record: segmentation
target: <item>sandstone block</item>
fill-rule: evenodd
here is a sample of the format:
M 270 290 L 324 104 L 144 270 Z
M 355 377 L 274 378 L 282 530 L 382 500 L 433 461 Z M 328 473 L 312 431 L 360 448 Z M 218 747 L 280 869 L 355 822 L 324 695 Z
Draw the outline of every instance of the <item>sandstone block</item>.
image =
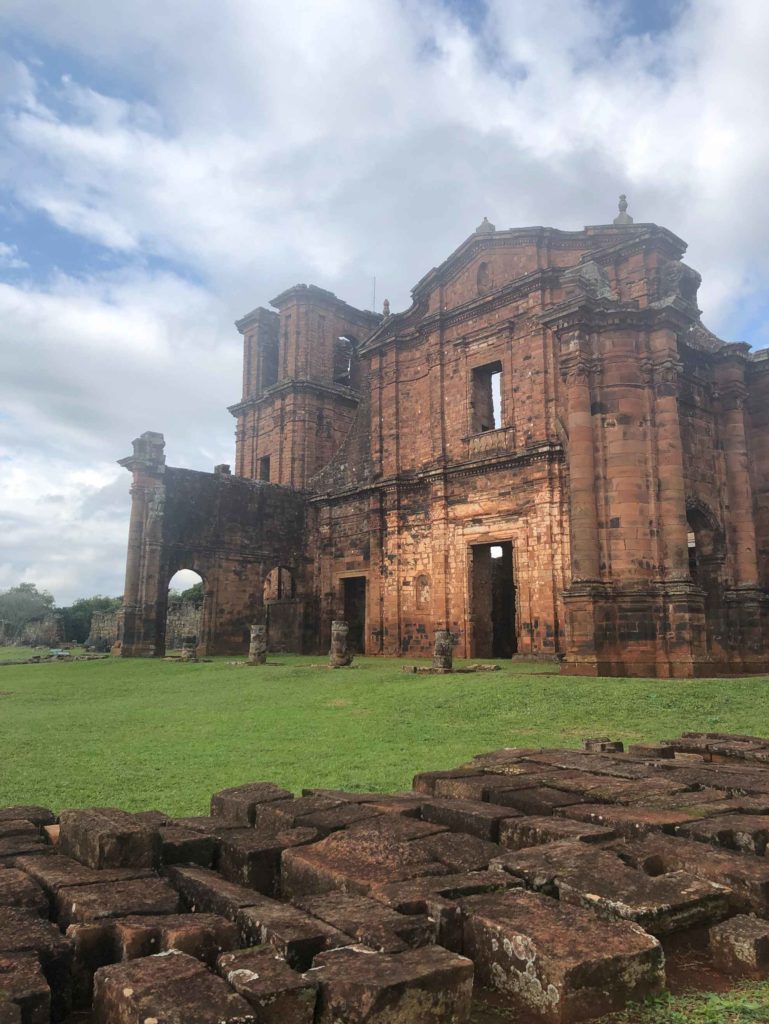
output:
M 122 868 L 97 870 L 90 868 L 71 858 L 57 854 L 53 856 L 25 855 L 16 859 L 16 866 L 40 885 L 51 898 L 63 888 L 74 886 L 101 884 L 113 882 L 156 877 L 152 870 L 143 868 L 132 869 Z
M 399 913 L 382 903 L 367 897 L 334 892 L 326 894 L 301 898 L 295 902 L 299 908 L 348 936 L 372 949 L 382 952 L 398 952 L 410 947 L 416 948 L 432 941 L 434 927 L 425 914 L 406 915 Z
M 465 833 L 456 833 L 446 832 L 416 840 L 411 845 L 413 850 L 424 853 L 428 857 L 444 865 L 452 872 L 456 873 L 486 870 L 493 859 L 497 857 L 500 851 L 498 845 Z
M 274 949 L 269 946 L 224 953 L 217 960 L 217 971 L 239 995 L 258 1011 L 259 1024 L 313 1024 L 318 988 L 314 982 L 291 969 L 284 960 L 278 958 Z
M 145 1024 L 150 1019 L 166 1024 L 257 1024 L 258 1020 L 253 1009 L 221 979 L 213 974 L 197 960 L 183 953 L 173 951 L 164 955 L 147 957 L 101 968 L 96 973 L 94 981 L 93 1024 Z
M 508 790 L 498 794 L 498 799 L 511 808 L 515 809 L 519 815 L 536 816 L 548 816 L 553 814 L 558 808 L 575 806 L 576 807 L 587 806 L 583 804 L 584 796 L 579 793 L 567 792 L 545 786 L 517 790 Z
M 256 902 L 238 911 L 237 922 L 244 945 L 271 945 L 296 970 L 308 970 L 315 955 L 321 951 L 351 944 L 355 940 L 337 929 L 311 916 L 295 906 L 257 895 Z
M 23 1024 L 22 1020 L 20 1007 L 15 1003 L 1 995 L 0 998 L 0 1024 Z
M 128 960 L 151 955 L 175 949 L 201 960 L 213 968 L 220 953 L 237 948 L 239 944 L 239 933 L 234 923 L 218 915 L 199 913 L 195 914 L 174 914 L 157 917 L 125 917 L 112 922 L 112 932 L 116 960 Z
M 23 819 L 12 819 L 6 821 L 0 820 L 0 838 L 4 838 L 22 836 L 26 837 L 33 836 L 40 836 L 40 829 L 30 821 Z
M 21 870 L 10 868 L 0 869 L 0 914 L 3 907 L 15 907 L 21 909 L 26 909 L 47 918 L 49 911 L 49 901 L 43 889 Z
M 499 834 L 500 823 L 510 818 L 517 816 L 518 812 L 508 807 L 504 807 L 482 801 L 447 800 L 438 798 L 422 803 L 422 816 L 424 820 L 445 826 L 455 832 L 464 832 L 490 842 L 497 842 Z
M 323 811 L 336 807 L 342 806 L 342 800 L 316 795 L 308 795 L 295 799 L 280 800 L 258 805 L 255 811 L 255 818 L 254 827 L 259 831 L 265 834 L 272 834 L 301 825 L 300 819 L 305 815 L 319 811 Z
M 64 1017 L 71 1003 L 71 984 L 72 946 L 55 925 L 28 911 L 8 907 L 0 913 L 0 956 L 11 954 L 28 952 L 36 954 L 51 991 L 52 1019 L 58 1020 Z
M 755 978 L 765 978 L 769 976 L 769 923 L 753 916 L 739 915 L 714 926 L 709 932 L 709 943 L 714 966 L 720 971 L 731 976 Z
M 224 878 L 231 882 L 249 887 L 267 895 L 278 896 L 280 889 L 280 874 L 281 856 L 284 850 L 318 840 L 318 832 L 311 828 L 294 828 L 272 835 L 250 828 L 230 831 L 220 841 L 218 868 Z
M 470 960 L 438 947 L 426 947 L 397 954 L 375 953 L 360 946 L 324 953 L 316 958 L 316 965 L 308 976 L 319 984 L 317 1024 L 431 1024 L 437 1021 L 447 1024 L 465 1024 L 469 1020 L 473 978 L 473 966 Z
M 468 767 L 441 771 L 430 771 L 417 773 L 413 779 L 412 788 L 415 793 L 432 796 L 435 791 L 435 785 L 438 779 L 478 778 L 481 772 L 477 766 Z
M 676 834 L 719 847 L 763 856 L 769 843 L 769 816 L 755 815 L 729 814 L 683 823 L 676 828 Z
M 229 882 L 216 872 L 202 868 L 189 866 L 171 866 L 168 870 L 168 879 L 178 892 L 185 907 L 192 911 L 217 914 L 234 922 L 240 909 L 252 905 L 259 897 L 255 890 Z
M 465 950 L 475 963 L 476 977 L 483 986 L 508 994 L 521 1009 L 558 1024 L 589 1019 L 622 1009 L 628 1003 L 661 991 L 665 980 L 663 953 L 659 942 L 636 925 L 625 922 L 607 922 L 580 908 L 564 904 L 535 892 L 515 891 L 506 893 L 469 897 L 463 903 L 465 922 Z
M 37 956 L 33 953 L 24 953 L 6 954 L 0 953 L 0 999 L 9 1001 L 19 1007 L 21 1024 L 48 1024 L 51 1017 L 51 996 L 50 989 L 41 969 Z
M 78 922 L 91 922 L 103 919 L 137 915 L 173 914 L 180 910 L 178 894 L 166 880 L 158 878 L 143 879 L 60 888 L 55 897 L 55 913 L 60 926 L 64 928 L 70 924 Z
M 196 864 L 205 868 L 209 868 L 213 865 L 218 846 L 218 840 L 212 835 L 188 829 L 171 826 L 159 828 L 161 843 L 161 861 L 163 865 L 176 864 Z
M 115 808 L 90 808 L 90 809 L 62 811 L 59 817 L 60 830 L 59 847 L 61 854 L 71 857 L 92 868 L 154 868 L 159 864 L 161 843 L 157 829 L 149 826 L 138 820 L 131 814 Z
M 521 887 L 522 881 L 501 870 L 486 871 L 451 874 L 440 876 L 427 876 L 409 881 L 381 884 L 372 888 L 371 897 L 404 914 L 423 914 L 428 912 L 430 902 L 437 897 L 445 901 L 455 901 L 466 896 Z
M 219 818 L 223 818 L 242 825 L 255 825 L 256 808 L 261 804 L 277 801 L 291 799 L 293 794 L 270 782 L 258 782 L 226 788 L 211 796 L 211 816 Z
M 500 845 L 508 849 L 515 850 L 553 842 L 572 841 L 587 843 L 599 843 L 616 838 L 616 833 L 609 828 L 561 818 L 532 816 L 509 819 L 501 823 L 499 841 Z
M 9 807 L 0 808 L 0 821 L 4 822 L 22 819 L 29 821 L 39 828 L 47 825 L 51 825 L 55 823 L 56 819 L 52 811 L 48 808 L 35 805 L 17 805 Z
M 44 840 L 37 834 L 26 833 L 10 836 L 0 837 L 0 867 L 11 865 L 19 856 L 35 854 L 47 855 L 53 852 L 52 848 L 45 845 Z
M 677 810 L 635 807 L 607 804 L 584 804 L 558 808 L 553 811 L 558 816 L 595 824 L 610 828 L 620 835 L 630 839 L 638 838 L 649 833 L 663 832 L 671 834 L 683 825 L 698 820 L 695 813 Z

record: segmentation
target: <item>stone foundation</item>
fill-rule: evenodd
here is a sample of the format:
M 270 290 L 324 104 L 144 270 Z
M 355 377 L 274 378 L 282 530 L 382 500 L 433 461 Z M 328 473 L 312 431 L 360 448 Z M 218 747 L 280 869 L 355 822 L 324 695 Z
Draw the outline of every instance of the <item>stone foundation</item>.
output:
M 485 1018 L 487 1004 L 512 1018 L 566 1024 L 598 1017 L 663 990 L 682 950 L 696 946 L 711 970 L 733 977 L 769 978 L 769 738 L 688 732 L 677 739 L 622 750 L 611 738 L 587 739 L 584 750 L 504 749 L 484 754 L 455 769 L 417 774 L 412 793 L 385 794 L 309 789 L 300 798 L 267 781 L 251 783 L 214 793 L 210 815 L 175 820 L 157 811 L 136 814 L 103 807 L 60 812 L 28 805 L 0 809 L 0 1021 L 104 1023 L 174 1019 L 233 1024 L 464 1024 Z

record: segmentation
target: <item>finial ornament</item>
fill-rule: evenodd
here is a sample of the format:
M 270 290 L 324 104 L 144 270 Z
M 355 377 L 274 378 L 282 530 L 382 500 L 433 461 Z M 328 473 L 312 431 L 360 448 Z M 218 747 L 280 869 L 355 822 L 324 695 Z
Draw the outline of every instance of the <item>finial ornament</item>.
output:
M 476 229 L 476 234 L 490 234 L 494 233 L 496 229 L 494 224 L 491 223 L 486 216 L 484 216 L 482 222 Z
M 390 304 L 389 299 L 385 298 L 383 302 L 383 306 L 382 313 L 384 317 L 390 316 Z
M 614 218 L 613 223 L 616 225 L 625 225 L 633 223 L 633 219 L 627 212 L 628 204 L 626 194 L 621 194 L 619 197 L 619 201 L 618 206 L 619 212 L 618 216 Z

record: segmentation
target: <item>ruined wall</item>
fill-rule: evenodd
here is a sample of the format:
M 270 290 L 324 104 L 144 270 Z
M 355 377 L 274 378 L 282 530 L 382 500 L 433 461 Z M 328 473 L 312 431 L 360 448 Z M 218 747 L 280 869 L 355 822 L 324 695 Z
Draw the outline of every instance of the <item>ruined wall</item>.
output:
M 750 461 L 755 507 L 759 585 L 769 594 L 769 349 L 755 354 L 748 375 L 748 404 Z

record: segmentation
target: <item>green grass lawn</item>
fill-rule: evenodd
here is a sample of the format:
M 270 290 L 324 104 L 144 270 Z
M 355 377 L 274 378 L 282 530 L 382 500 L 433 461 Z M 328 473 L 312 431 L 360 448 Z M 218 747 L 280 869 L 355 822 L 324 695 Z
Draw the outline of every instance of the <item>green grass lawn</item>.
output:
M 478 752 L 506 745 L 578 746 L 584 736 L 607 735 L 629 742 L 671 737 L 686 729 L 733 731 L 769 735 L 769 677 L 676 681 L 561 677 L 553 663 L 505 662 L 497 673 L 449 676 L 418 676 L 403 674 L 400 661 L 361 657 L 350 670 L 327 671 L 323 657 L 272 656 L 263 668 L 234 667 L 227 658 L 194 664 L 124 659 L 0 667 L 0 804 L 37 803 L 49 806 L 116 805 L 129 809 L 160 809 L 179 816 L 205 812 L 213 790 L 265 778 L 298 792 L 303 786 L 388 790 L 408 788 L 415 771 L 455 766 Z M 747 1024 L 769 1020 L 769 984 L 745 985 L 729 993 L 670 997 L 611 1019 L 620 1024 Z M 0 648 L 0 661 L 9 650 Z

